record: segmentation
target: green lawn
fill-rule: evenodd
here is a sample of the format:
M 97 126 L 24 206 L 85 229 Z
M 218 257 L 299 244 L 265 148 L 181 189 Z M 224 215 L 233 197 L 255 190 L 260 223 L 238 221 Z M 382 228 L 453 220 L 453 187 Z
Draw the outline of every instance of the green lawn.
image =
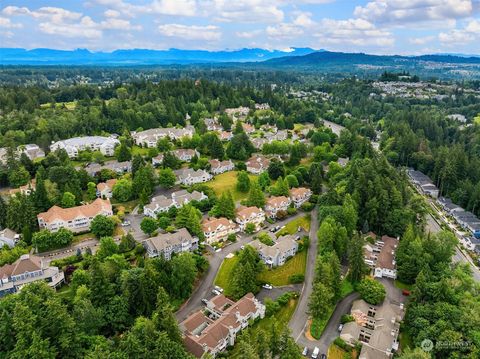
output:
M 284 265 L 276 268 L 271 269 L 267 269 L 260 273 L 258 277 L 259 280 L 273 285 L 274 286 L 282 286 L 290 284 L 289 281 L 290 276 L 297 274 L 305 274 L 307 254 L 306 249 L 288 260 Z
M 346 279 L 344 279 L 341 284 L 341 297 L 343 298 L 354 291 L 354 288 L 352 283 Z
M 132 148 L 132 156 L 137 155 L 146 156 L 148 153 L 149 148 L 140 147 L 136 145 L 135 144 Z
M 117 202 L 116 200 L 112 199 L 111 202 L 112 202 L 112 206 L 117 209 L 120 207 L 124 207 L 125 208 L 125 212 L 126 214 L 131 213 L 136 206 L 139 205 L 140 201 L 137 199 L 126 202 Z
M 219 196 L 224 192 L 231 191 L 233 197 L 235 201 L 244 199 L 248 196 L 248 192 L 244 193 L 237 191 L 236 187 L 237 179 L 237 171 L 230 171 L 224 173 L 217 176 L 212 180 L 205 183 L 212 188 L 217 196 Z M 257 176 L 249 174 L 250 180 L 254 180 Z
M 230 295 L 232 290 L 231 285 L 232 285 L 231 280 L 232 273 L 233 269 L 238 261 L 238 256 L 235 256 L 231 258 L 226 258 L 223 262 L 219 270 L 215 279 L 215 285 L 217 285 L 224 289 L 224 294 L 228 296 Z
M 310 214 L 307 215 L 303 217 L 300 217 L 292 221 L 285 225 L 285 227 L 280 231 L 277 234 L 278 237 L 282 235 L 290 234 L 292 235 L 296 233 L 297 233 L 298 227 L 302 227 L 307 233 L 310 229 L 311 218 Z
M 411 291 L 413 289 L 413 285 L 407 284 L 402 282 L 398 280 L 395 280 L 394 283 L 396 287 L 402 290 L 406 289 L 407 290 Z

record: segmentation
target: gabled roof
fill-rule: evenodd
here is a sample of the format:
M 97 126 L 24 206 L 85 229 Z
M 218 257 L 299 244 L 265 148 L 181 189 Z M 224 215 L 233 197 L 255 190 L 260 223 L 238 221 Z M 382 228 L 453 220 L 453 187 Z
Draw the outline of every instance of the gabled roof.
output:
M 0 278 L 4 278 L 12 276 L 20 275 L 20 274 L 38 271 L 42 269 L 42 259 L 36 256 L 28 254 L 24 254 L 12 264 L 10 265 L 7 264 L 0 268 Z
M 112 207 L 109 199 L 105 199 L 97 198 L 96 200 L 89 204 L 79 206 L 70 208 L 62 208 L 58 206 L 54 206 L 50 208 L 47 212 L 40 213 L 37 217 L 43 219 L 46 223 L 51 222 L 58 219 L 65 221 L 69 221 L 74 219 L 78 217 L 94 217 L 99 214 L 105 211 L 112 212 Z

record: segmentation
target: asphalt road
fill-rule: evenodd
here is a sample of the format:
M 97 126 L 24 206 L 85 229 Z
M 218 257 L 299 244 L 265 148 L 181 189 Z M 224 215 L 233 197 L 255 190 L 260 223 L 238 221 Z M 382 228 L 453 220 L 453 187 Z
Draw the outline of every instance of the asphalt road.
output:
M 201 299 L 206 298 L 210 298 L 213 296 L 212 291 L 214 287 L 214 281 L 221 264 L 228 254 L 233 253 L 241 249 L 242 246 L 247 244 L 253 240 L 253 235 L 247 236 L 244 234 L 240 234 L 237 241 L 225 247 L 219 252 L 210 252 L 207 258 L 210 264 L 209 268 L 200 281 L 200 282 L 194 290 L 189 299 L 176 313 L 176 317 L 179 322 L 183 321 L 186 318 L 193 312 L 202 307 Z M 269 229 L 273 226 L 282 226 L 291 221 L 299 217 L 305 216 L 305 212 L 299 212 L 299 213 L 282 221 L 276 222 L 268 227 Z M 314 215 L 312 211 L 312 219 Z
M 317 254 L 317 232 L 319 227 L 317 206 L 311 213 L 311 223 L 309 236 L 310 238 L 310 244 L 308 253 L 304 285 L 295 311 L 289 323 L 290 330 L 295 341 L 301 345 L 305 345 L 309 341 L 304 335 L 308 319 L 308 314 L 307 314 L 309 298 L 312 292 L 315 267 L 315 262 Z

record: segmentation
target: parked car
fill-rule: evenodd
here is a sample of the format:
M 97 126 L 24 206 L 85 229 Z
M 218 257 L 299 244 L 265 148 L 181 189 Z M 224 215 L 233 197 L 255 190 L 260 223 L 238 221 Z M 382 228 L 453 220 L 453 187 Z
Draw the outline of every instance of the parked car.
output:
M 303 352 L 302 350 L 302 355 L 305 356 L 309 355 L 308 354 L 308 347 L 304 347 Z
M 221 252 L 222 248 L 219 248 L 214 251 L 216 252 Z
M 208 300 L 204 298 L 201 300 L 204 304 L 207 304 L 208 302 Z
M 269 290 L 273 289 L 273 286 L 269 284 L 265 284 L 263 285 L 262 286 L 262 287 Z
M 327 358 L 326 354 L 321 354 L 321 357 L 319 358 L 323 359 L 327 359 Z
M 220 295 L 221 294 L 218 290 L 214 289 L 213 288 L 212 293 L 216 295 Z
M 130 226 L 131 224 L 131 222 L 127 220 L 126 220 L 122 222 L 121 225 L 123 227 Z
M 244 250 L 245 246 L 243 244 L 241 247 L 241 250 Z
M 317 347 L 315 347 L 312 353 L 311 358 L 316 359 L 318 358 L 319 352 L 319 348 Z
M 221 293 L 224 291 L 223 288 L 219 287 L 220 286 L 215 286 L 214 289 Z
M 344 325 L 342 324 L 340 324 L 338 328 L 338 330 L 340 333 L 343 329 Z
M 406 296 L 410 296 L 411 292 L 409 290 L 405 289 L 402 290 L 402 295 Z

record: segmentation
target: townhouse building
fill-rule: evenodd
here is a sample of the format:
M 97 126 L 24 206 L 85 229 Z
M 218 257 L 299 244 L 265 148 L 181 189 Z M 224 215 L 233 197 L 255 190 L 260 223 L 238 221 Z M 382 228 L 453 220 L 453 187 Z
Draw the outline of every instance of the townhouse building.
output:
M 387 278 L 396 279 L 397 273 L 395 255 L 398 245 L 399 239 L 383 235 L 380 240 L 376 240 L 374 244 L 366 243 L 364 247 L 364 258 L 365 262 L 372 270 L 374 277 L 381 278 L 385 277 Z
M 132 137 L 137 145 L 150 148 L 157 146 L 157 142 L 163 138 L 168 138 L 172 140 L 176 140 L 185 137 L 192 137 L 195 132 L 194 126 L 188 125 L 182 128 L 156 128 L 138 132 L 132 132 Z
M 209 160 L 210 166 L 211 166 L 210 171 L 212 174 L 217 175 L 234 169 L 234 164 L 230 159 L 228 160 L 220 161 L 216 159 L 211 159 L 213 160 Z
M 25 153 L 25 154 L 29 159 L 33 161 L 39 158 L 41 158 L 45 157 L 45 153 L 38 145 L 34 144 L 25 144 L 27 145 L 18 146 L 17 151 L 20 154 Z
M 178 170 L 174 171 L 177 177 L 177 183 L 189 186 L 194 184 L 207 182 L 214 177 L 209 173 L 204 170 L 200 169 L 196 170 L 188 168 Z
M 113 194 L 113 188 L 117 182 L 117 179 L 110 179 L 105 182 L 98 183 L 97 186 L 97 197 L 105 199 L 106 198 L 112 198 Z
M 285 235 L 278 238 L 276 242 L 271 246 L 266 245 L 258 240 L 254 240 L 248 244 L 250 245 L 258 251 L 261 260 L 270 268 L 284 265 L 288 258 L 293 257 L 298 251 L 298 244 L 292 235 Z
M 21 236 L 11 229 L 6 228 L 2 230 L 0 230 L 0 249 L 4 246 L 9 246 L 7 247 L 13 248 L 16 244 L 20 238 L 20 237 Z
M 304 187 L 300 187 L 298 188 L 292 188 L 290 191 L 290 198 L 296 208 L 300 208 L 301 207 L 303 203 L 307 202 L 310 198 L 313 192 L 309 189 Z
M 144 206 L 144 214 L 153 218 L 157 218 L 157 214 L 166 212 L 173 207 L 179 208 L 186 204 L 190 203 L 192 201 L 196 201 L 198 202 L 209 199 L 203 192 L 195 191 L 190 193 L 186 190 L 181 190 L 172 193 L 169 198 L 163 195 L 153 197 L 150 204 Z
M 270 163 L 269 159 L 262 155 L 254 155 L 249 159 L 245 162 L 247 171 L 250 173 L 255 174 L 259 174 L 267 170 Z
M 287 197 L 283 196 L 274 196 L 270 197 L 266 200 L 265 211 L 268 218 L 276 218 L 279 211 L 287 212 L 288 208 L 291 203 L 291 199 Z

